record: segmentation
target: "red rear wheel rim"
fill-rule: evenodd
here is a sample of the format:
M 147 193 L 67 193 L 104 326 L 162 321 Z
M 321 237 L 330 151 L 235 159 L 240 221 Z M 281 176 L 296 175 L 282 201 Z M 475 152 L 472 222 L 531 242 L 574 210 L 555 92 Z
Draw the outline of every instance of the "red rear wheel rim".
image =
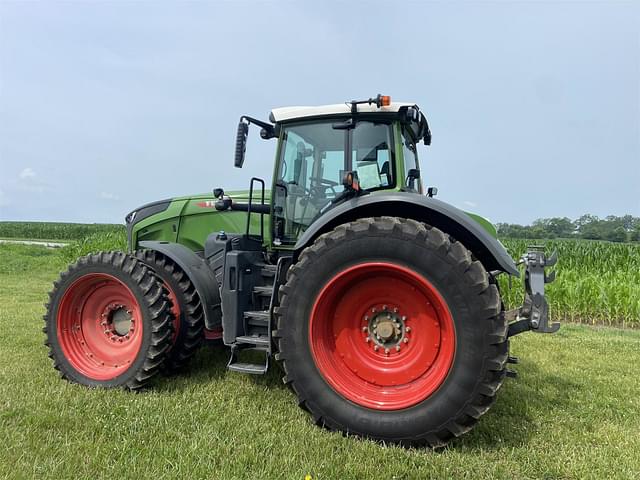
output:
M 334 390 L 347 399 L 361 406 L 379 410 L 398 410 L 416 405 L 434 393 L 446 378 L 452 365 L 455 352 L 455 329 L 451 314 L 444 299 L 432 284 L 422 276 L 404 266 L 383 262 L 368 262 L 347 268 L 330 279 L 317 297 L 310 316 L 309 335 L 312 355 L 319 371 Z
M 92 273 L 80 277 L 66 290 L 59 305 L 57 317 L 57 337 L 64 356 L 74 369 L 90 379 L 98 381 L 109 381 L 124 373 L 137 358 L 143 339 L 143 328 L 141 308 L 130 288 L 114 276 L 103 273 Z

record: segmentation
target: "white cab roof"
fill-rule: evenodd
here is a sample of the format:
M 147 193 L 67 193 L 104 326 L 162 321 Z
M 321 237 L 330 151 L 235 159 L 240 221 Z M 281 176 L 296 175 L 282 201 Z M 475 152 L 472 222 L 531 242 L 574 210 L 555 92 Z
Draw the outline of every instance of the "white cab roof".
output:
M 343 103 L 337 104 L 318 106 L 297 106 L 277 108 L 272 110 L 273 121 L 278 122 L 299 118 L 323 116 L 325 115 L 348 114 L 351 112 L 351 103 Z M 375 112 L 397 112 L 402 106 L 413 106 L 413 103 L 397 102 L 392 102 L 389 106 L 377 107 L 375 103 L 371 104 L 358 104 L 358 112 L 364 112 L 368 113 Z

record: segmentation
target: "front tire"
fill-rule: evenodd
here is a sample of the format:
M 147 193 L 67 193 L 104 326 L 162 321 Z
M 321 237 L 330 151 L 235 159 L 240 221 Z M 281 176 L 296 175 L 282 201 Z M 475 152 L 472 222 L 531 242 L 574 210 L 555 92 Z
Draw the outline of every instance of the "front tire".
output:
M 342 225 L 318 238 L 289 270 L 286 283 L 280 290 L 280 307 L 276 310 L 279 357 L 286 373 L 285 380 L 298 395 L 300 405 L 310 411 L 317 423 L 331 429 L 374 439 L 410 445 L 440 446 L 471 429 L 492 404 L 504 378 L 508 350 L 506 321 L 501 311 L 500 295 L 483 267 L 462 244 L 451 240 L 439 230 L 412 220 L 383 217 L 362 219 Z
M 49 354 L 61 376 L 69 381 L 91 387 L 123 387 L 134 390 L 142 388 L 159 372 L 171 343 L 172 323 L 171 302 L 163 285 L 149 268 L 132 256 L 121 252 L 103 252 L 82 257 L 65 271 L 54 284 L 44 318 L 46 339 L 45 343 L 49 348 Z

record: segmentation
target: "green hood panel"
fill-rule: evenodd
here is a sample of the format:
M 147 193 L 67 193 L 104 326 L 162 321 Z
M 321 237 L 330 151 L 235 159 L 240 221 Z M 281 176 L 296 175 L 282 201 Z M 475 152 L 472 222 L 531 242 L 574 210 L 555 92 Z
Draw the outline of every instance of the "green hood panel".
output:
M 233 233 L 240 233 L 246 231 L 247 212 L 233 211 L 220 212 L 215 209 L 216 198 L 210 193 L 206 193 L 177 197 L 173 198 L 169 206 L 166 210 L 150 216 L 132 226 L 131 249 L 135 249 L 140 241 L 166 241 L 180 243 L 195 251 L 203 250 L 206 237 L 211 233 L 222 231 Z M 474 213 L 464 212 L 493 237 L 497 238 L 496 228 L 486 219 Z M 249 190 L 224 192 L 237 202 L 246 203 L 249 199 Z M 254 213 L 251 220 L 251 233 L 260 234 L 260 215 Z M 264 231 L 266 244 L 270 242 L 269 216 L 264 216 Z M 265 193 L 265 203 L 270 203 L 270 193 L 269 189 Z M 254 200 L 259 200 L 260 192 L 254 192 Z
M 130 250 L 137 249 L 140 241 L 164 241 L 180 243 L 195 251 L 203 250 L 206 237 L 214 232 L 222 231 L 234 233 L 246 232 L 247 213 L 239 211 L 227 211 L 221 212 L 215 209 L 216 198 L 210 193 L 200 194 L 173 198 L 168 208 L 163 211 L 150 216 L 132 226 Z M 249 191 L 236 191 L 227 193 L 234 201 L 244 203 L 249 201 Z M 250 233 L 259 234 L 260 230 L 260 215 L 252 213 Z M 264 220 L 265 241 L 269 241 L 269 219 L 265 215 Z M 265 192 L 265 203 L 270 202 L 269 192 Z M 260 193 L 254 192 L 254 200 L 259 200 Z

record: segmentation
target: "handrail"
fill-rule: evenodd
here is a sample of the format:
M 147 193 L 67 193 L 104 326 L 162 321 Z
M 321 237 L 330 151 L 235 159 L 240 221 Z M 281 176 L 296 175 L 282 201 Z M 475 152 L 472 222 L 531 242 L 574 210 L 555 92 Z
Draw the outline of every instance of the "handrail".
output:
M 265 202 L 265 182 L 263 179 L 256 177 L 252 177 L 250 182 L 249 199 L 247 209 L 247 218 L 246 235 L 249 236 L 250 234 L 250 229 L 252 209 L 253 197 L 254 186 L 254 182 L 257 182 L 261 184 L 261 205 L 264 206 Z M 264 240 L 264 212 L 254 212 L 260 214 L 260 239 Z

